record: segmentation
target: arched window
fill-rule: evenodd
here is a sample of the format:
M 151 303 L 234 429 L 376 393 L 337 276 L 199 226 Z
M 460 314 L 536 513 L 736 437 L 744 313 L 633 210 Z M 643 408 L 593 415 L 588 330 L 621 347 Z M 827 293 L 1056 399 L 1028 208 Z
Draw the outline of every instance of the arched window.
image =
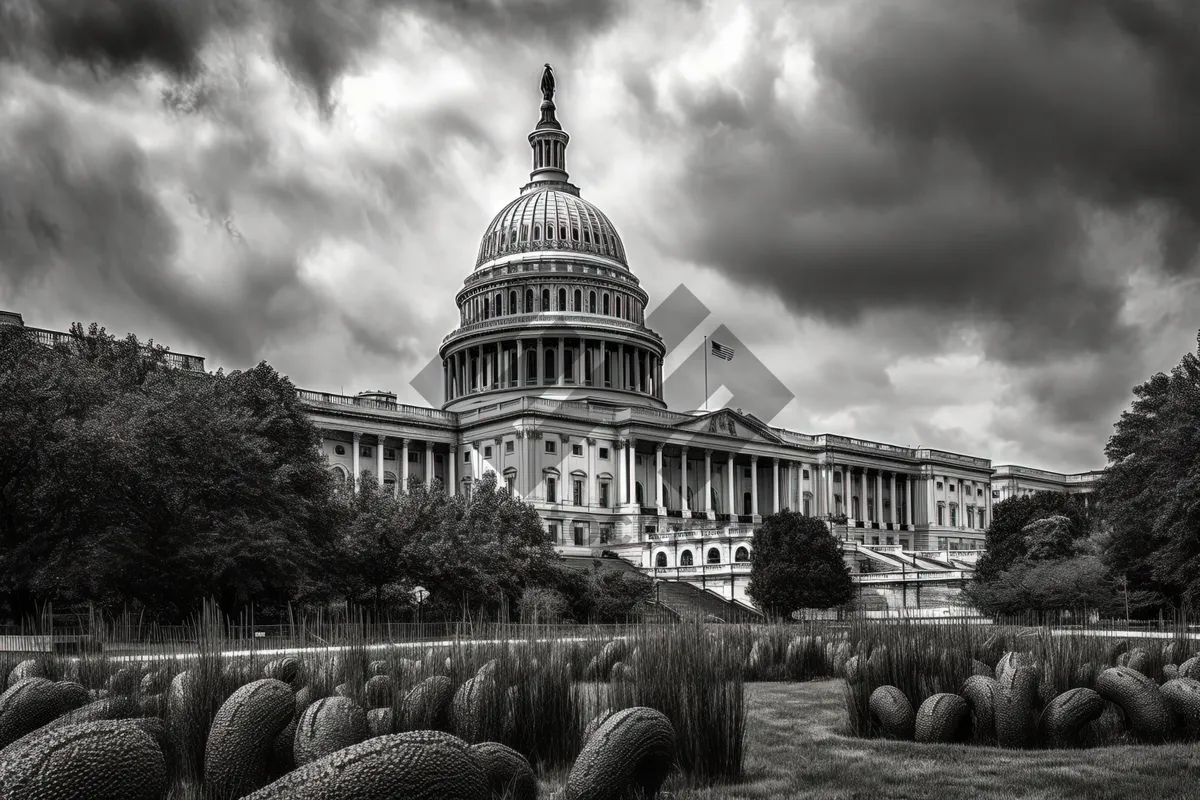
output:
M 937 525 L 941 526 L 945 524 L 944 520 L 945 516 L 945 507 L 944 503 L 939 502 L 937 508 Z
M 550 311 L 550 289 L 543 289 L 542 293 L 541 310 L 544 311 Z
M 747 548 L 743 546 L 736 548 L 734 559 L 735 562 L 749 562 L 749 552 Z
M 567 239 L 567 230 L 565 226 L 559 226 L 559 237 L 562 241 Z
M 950 527 L 958 527 L 958 509 L 957 505 L 950 505 Z
M 667 565 L 667 557 L 665 552 L 659 552 L 655 558 L 655 567 L 661 568 L 665 568 Z
M 566 382 L 572 382 L 574 374 L 574 350 L 568 348 L 564 348 L 564 376 Z
M 553 225 L 547 225 L 545 232 L 547 240 L 553 240 L 555 237 L 555 233 Z
M 583 232 L 583 239 L 585 244 L 590 244 L 591 242 L 589 231 L 585 229 Z
M 622 305 L 621 296 L 617 295 L 615 302 L 615 314 L 618 318 L 622 316 Z
M 524 313 L 532 313 L 534 309 L 534 295 L 532 289 L 527 289 L 525 293 L 525 302 Z
M 335 488 L 339 491 L 346 490 L 348 491 L 352 489 L 353 482 L 352 482 L 349 471 L 340 465 L 335 465 L 332 469 L 335 480 Z
M 714 547 L 708 550 L 706 557 L 706 563 L 711 564 L 719 564 L 721 560 L 720 551 Z
M 489 300 L 485 297 L 483 300 L 483 318 L 488 320 L 489 316 Z
M 603 309 L 602 313 L 605 315 L 610 315 L 610 297 L 606 292 L 603 296 Z
M 572 241 L 579 241 L 580 237 L 578 228 L 572 228 Z
M 533 229 L 533 240 L 538 241 L 541 237 L 541 229 L 539 225 L 535 225 Z
M 576 313 L 582 311 L 582 293 L 580 289 L 576 289 L 574 292 L 573 303 L 573 309 Z
M 565 288 L 560 288 L 558 292 L 558 310 L 563 311 L 567 310 L 567 293 Z
M 508 314 L 514 314 L 518 313 L 517 294 L 515 290 L 509 291 L 509 303 Z
M 529 226 L 524 224 L 521 227 L 521 240 L 526 242 L 529 238 Z
M 479 375 L 478 368 L 479 359 L 476 357 L 471 357 L 469 363 L 471 373 L 470 380 L 470 389 L 475 390 L 479 389 L 478 382 Z
M 546 348 L 544 359 L 544 373 L 547 383 L 554 383 L 556 379 L 555 360 L 556 356 L 554 348 Z
M 496 293 L 494 300 L 494 312 L 497 317 L 503 315 L 503 295 L 500 293 Z
M 812 516 L 812 497 L 810 493 L 805 493 L 802 506 L 804 508 L 802 513 L 806 516 Z
M 680 566 L 690 567 L 694 565 L 693 555 L 690 550 L 685 550 L 681 553 L 680 560 Z
M 517 241 L 517 230 L 515 227 L 510 230 L 509 237 L 509 242 L 510 246 L 516 245 Z
M 597 300 L 596 293 L 594 290 L 589 293 L 589 313 L 595 314 L 597 310 Z

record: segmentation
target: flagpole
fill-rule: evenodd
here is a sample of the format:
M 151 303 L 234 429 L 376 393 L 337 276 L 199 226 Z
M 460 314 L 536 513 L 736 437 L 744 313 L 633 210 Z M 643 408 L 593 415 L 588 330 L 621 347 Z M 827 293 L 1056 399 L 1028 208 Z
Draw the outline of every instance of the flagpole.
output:
M 708 349 L 707 344 L 707 335 L 704 338 L 704 380 L 705 378 L 704 387 L 704 411 L 707 411 L 708 385 L 707 356 Z

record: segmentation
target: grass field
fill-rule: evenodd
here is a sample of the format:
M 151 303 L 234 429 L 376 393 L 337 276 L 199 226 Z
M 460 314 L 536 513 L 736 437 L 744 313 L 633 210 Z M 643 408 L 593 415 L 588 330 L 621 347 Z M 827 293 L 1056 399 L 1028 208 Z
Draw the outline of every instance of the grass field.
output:
M 1192 798 L 1200 794 L 1200 763 L 1196 763 L 1194 745 L 1126 746 L 1085 750 L 1009 751 L 977 746 L 924 745 L 850 738 L 838 733 L 846 721 L 841 680 L 804 683 L 764 683 L 748 684 L 750 707 L 745 779 L 741 783 L 698 790 L 675 790 L 671 796 L 677 800 L 758 800 L 870 798 L 921 798 L 986 800 L 990 798 L 1067 798 L 1156 800 L 1160 798 Z M 546 782 L 546 797 L 553 797 L 562 781 Z

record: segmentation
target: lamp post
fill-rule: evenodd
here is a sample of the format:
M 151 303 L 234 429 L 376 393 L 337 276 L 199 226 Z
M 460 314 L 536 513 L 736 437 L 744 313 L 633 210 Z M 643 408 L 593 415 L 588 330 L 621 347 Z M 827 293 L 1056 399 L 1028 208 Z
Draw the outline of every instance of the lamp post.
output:
M 429 596 L 429 592 L 424 587 L 418 586 L 413 588 L 411 592 L 418 605 L 418 632 L 420 635 L 420 628 L 422 624 L 422 618 L 423 602 Z

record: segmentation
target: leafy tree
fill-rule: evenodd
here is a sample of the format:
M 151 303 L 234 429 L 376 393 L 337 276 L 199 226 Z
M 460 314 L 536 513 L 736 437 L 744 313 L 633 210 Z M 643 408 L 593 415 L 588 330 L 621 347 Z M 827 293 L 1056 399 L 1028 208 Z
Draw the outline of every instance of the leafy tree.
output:
M 1054 517 L 1057 521 L 1051 526 L 1042 525 L 1031 530 L 1036 558 L 1061 557 L 1071 552 L 1071 544 L 1089 534 L 1091 527 L 1090 517 L 1081 500 L 1077 497 L 1058 492 L 1045 491 L 1023 496 L 1016 496 L 1003 500 L 994 507 L 992 519 L 986 531 L 985 549 L 977 564 L 976 573 L 977 580 L 990 581 L 1029 555 L 1031 541 L 1026 529 L 1032 523 Z
M 751 578 L 747 593 L 764 612 L 773 617 L 787 616 L 802 608 L 828 608 L 844 604 L 851 599 L 852 587 L 849 569 L 843 558 L 840 544 L 820 520 L 790 511 L 784 511 L 767 517 L 754 533 Z
M 1116 614 L 1120 608 L 1116 584 L 1108 569 L 1097 555 L 1076 555 L 1044 561 L 1024 559 L 991 581 L 973 583 L 968 589 L 968 594 L 976 605 L 986 613 L 996 615 L 1019 615 L 1031 612 L 1081 612 L 1094 610 L 1106 615 Z
M 626 622 L 640 615 L 653 596 L 654 584 L 652 579 L 641 573 L 599 569 L 595 566 L 588 576 L 588 589 L 590 608 L 589 620 L 598 623 Z
M 1099 483 L 1098 494 L 1112 533 L 1104 557 L 1113 570 L 1126 578 L 1131 592 L 1161 596 L 1163 604 L 1196 606 L 1200 598 L 1200 395 L 1200 334 L 1196 353 L 1186 353 L 1169 375 L 1158 373 L 1134 389 L 1134 400 L 1116 424 L 1105 450 L 1109 465 Z
M 332 500 L 332 480 L 318 448 L 319 434 L 308 419 L 292 384 L 264 363 L 251 370 L 204 375 L 166 368 L 161 348 L 145 347 L 132 336 L 119 341 L 95 326 L 86 332 L 76 325 L 71 342 L 51 349 L 38 344 L 30 332 L 15 327 L 0 332 L 0 372 L 5 378 L 0 404 L 0 447 L 18 457 L 0 476 L 0 561 L 12 612 L 27 613 L 35 599 L 140 605 L 162 618 L 178 618 L 194 611 L 201 598 L 214 595 L 229 613 L 250 602 L 269 603 L 287 599 L 330 550 L 339 512 Z

